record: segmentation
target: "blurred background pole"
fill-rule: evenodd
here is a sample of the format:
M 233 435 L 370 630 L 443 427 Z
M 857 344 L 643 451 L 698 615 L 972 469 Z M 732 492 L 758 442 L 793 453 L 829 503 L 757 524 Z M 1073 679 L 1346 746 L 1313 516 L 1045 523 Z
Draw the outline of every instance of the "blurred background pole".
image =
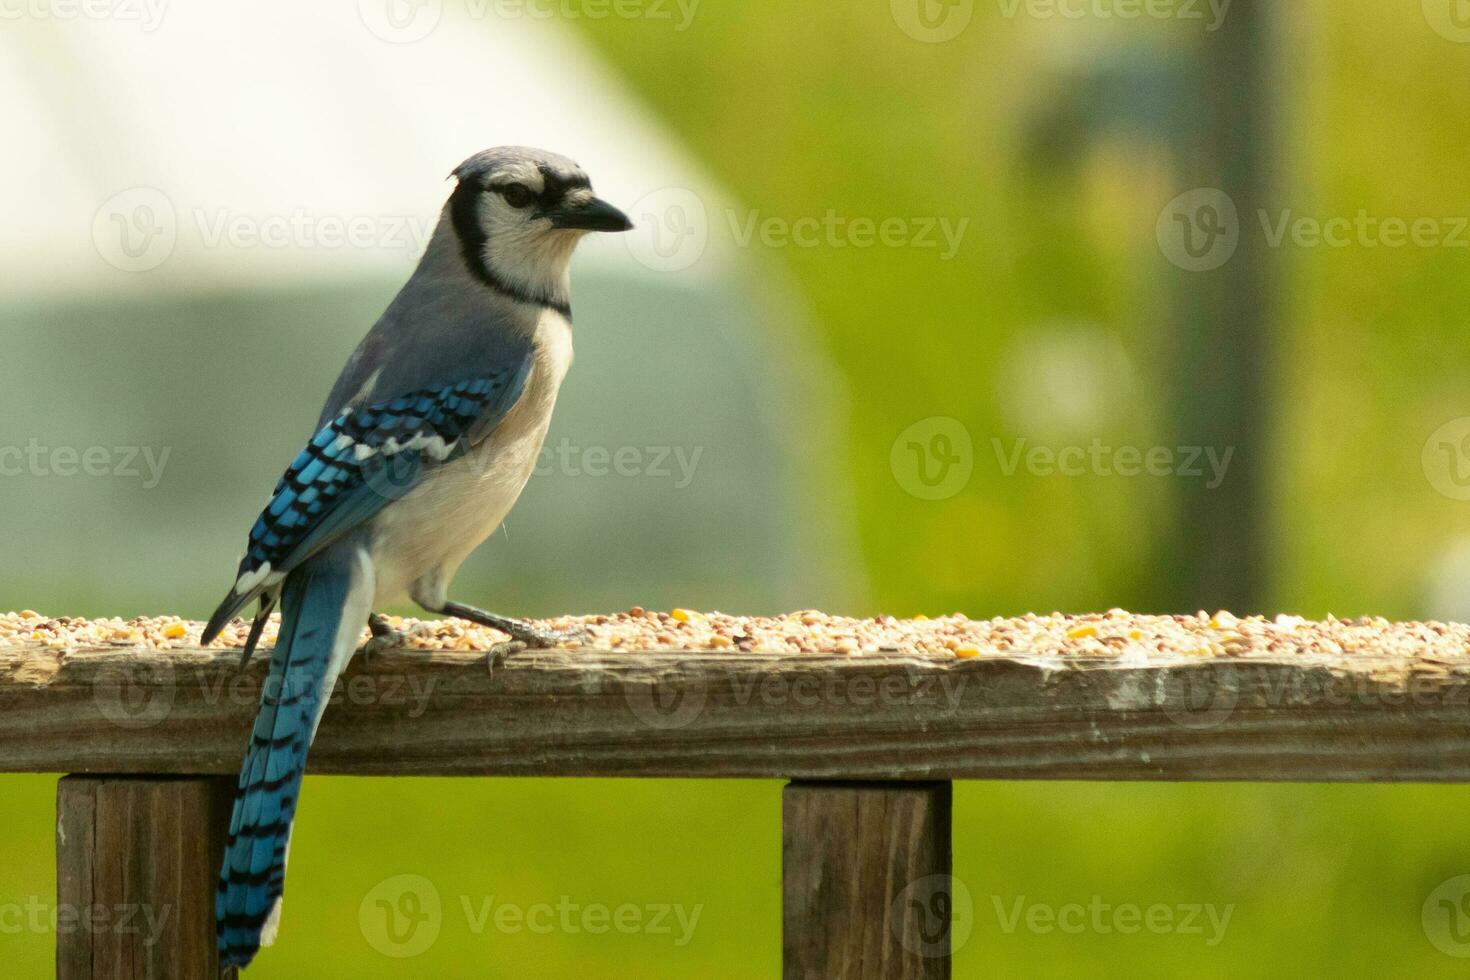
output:
M 1233 449 L 1225 479 L 1212 490 L 1201 480 L 1175 480 L 1177 522 L 1164 581 L 1174 590 L 1167 607 L 1178 612 L 1225 609 L 1241 612 L 1265 611 L 1271 518 L 1268 513 L 1269 443 L 1274 415 L 1271 409 L 1270 328 L 1275 308 L 1276 271 L 1257 215 L 1267 202 L 1273 163 L 1272 32 L 1270 4 L 1254 0 L 1235 0 L 1216 32 L 1203 34 L 1199 47 L 1198 96 L 1192 101 L 1202 109 L 1197 137 L 1183 142 L 1185 188 L 1216 188 L 1234 203 L 1239 235 L 1235 252 L 1219 269 L 1178 272 L 1171 418 L 1177 445 L 1213 447 L 1220 454 Z

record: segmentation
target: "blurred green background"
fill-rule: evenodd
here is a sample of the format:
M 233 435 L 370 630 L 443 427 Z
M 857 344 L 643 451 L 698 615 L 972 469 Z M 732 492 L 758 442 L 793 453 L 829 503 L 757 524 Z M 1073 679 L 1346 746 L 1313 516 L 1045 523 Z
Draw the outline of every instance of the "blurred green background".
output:
M 1227 404 L 1232 391 L 1179 371 L 1197 299 L 1256 261 L 1269 291 L 1255 442 L 1234 447 L 1259 475 L 1262 496 L 1232 530 L 1259 555 L 1246 612 L 1464 618 L 1470 614 L 1470 506 L 1438 459 L 1442 427 L 1470 414 L 1467 120 L 1470 115 L 1470 22 L 1454 3 L 1301 2 L 1270 7 L 1268 43 L 1253 53 L 1270 84 L 1265 196 L 1237 200 L 1242 257 L 1206 273 L 1181 269 L 1159 229 L 1170 202 L 1196 187 L 1195 100 L 1231 98 L 1201 66 L 1251 7 L 1237 0 L 1217 30 L 1208 4 L 1073 3 L 977 2 L 717 3 L 599 18 L 573 0 L 535 18 L 451 2 L 445 25 L 419 47 L 503 32 L 534 43 L 551 34 L 611 72 L 710 184 L 651 174 L 639 190 L 685 186 L 702 202 L 713 272 L 695 280 L 610 251 L 578 271 L 578 361 L 552 434 L 584 444 L 703 447 L 705 463 L 685 488 L 661 478 L 614 481 L 561 471 L 536 477 L 508 527 L 462 575 L 459 591 L 508 612 L 591 611 L 639 603 L 768 612 L 819 604 L 850 615 L 1102 610 L 1186 611 L 1169 549 L 1191 536 L 1188 477 L 1005 473 L 995 445 L 1207 445 L 1210 434 L 1177 432 L 1177 392 Z M 297 828 L 280 945 L 261 954 L 250 976 L 769 977 L 779 973 L 779 783 L 364 779 L 310 777 Z M 1470 871 L 1470 791 L 1458 787 L 1194 786 L 965 783 L 956 790 L 956 873 L 973 897 L 974 931 L 955 956 L 956 976 L 1463 975 L 1464 963 L 1435 948 L 1420 909 L 1439 883 Z M 395 289 L 403 268 L 328 289 L 136 290 L 6 293 L 0 308 L 9 363 L 0 443 L 174 446 L 159 485 L 20 474 L 0 480 L 1 606 L 64 614 L 206 613 L 226 584 L 252 513 L 302 438 L 341 359 Z M 1002 905 L 1089 903 L 1231 907 L 1224 936 L 1006 931 Z M 691 935 L 477 930 L 462 908 L 502 903 L 665 904 L 700 910 Z M 2 777 L 0 791 L 12 828 L 0 845 L 0 910 L 53 896 L 54 777 Z M 438 941 L 411 961 L 386 958 L 367 941 L 358 909 L 381 881 L 405 873 L 429 878 L 445 905 Z M 738 240 L 750 213 L 785 225 L 830 211 L 845 219 L 967 222 L 957 248 Z M 893 451 L 903 432 L 936 416 L 955 420 L 971 438 L 970 478 L 944 499 L 926 499 Z M 1433 219 L 1440 244 L 1390 246 L 1354 232 L 1341 244 L 1261 244 L 1280 217 Z M 48 974 L 55 936 L 0 920 L 0 945 L 9 976 Z M 676 232 L 687 213 L 662 211 L 651 224 Z M 1220 556 L 1185 551 L 1185 572 Z M 363 33 L 351 11 L 328 29 Z M 590 165 L 598 146 L 561 146 Z M 2 191 L 19 208 L 26 187 Z

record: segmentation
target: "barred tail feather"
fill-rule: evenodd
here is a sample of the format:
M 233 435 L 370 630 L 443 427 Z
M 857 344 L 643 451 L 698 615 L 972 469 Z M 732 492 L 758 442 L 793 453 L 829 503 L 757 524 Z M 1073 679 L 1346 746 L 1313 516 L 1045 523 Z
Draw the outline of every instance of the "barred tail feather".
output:
M 356 547 L 341 546 L 329 550 L 292 572 L 283 584 L 281 627 L 238 785 L 216 899 L 217 941 L 223 965 L 246 965 L 260 947 L 271 943 L 279 915 L 290 834 L 308 749 L 336 679 L 354 651 L 373 596 L 373 576 L 367 557 Z

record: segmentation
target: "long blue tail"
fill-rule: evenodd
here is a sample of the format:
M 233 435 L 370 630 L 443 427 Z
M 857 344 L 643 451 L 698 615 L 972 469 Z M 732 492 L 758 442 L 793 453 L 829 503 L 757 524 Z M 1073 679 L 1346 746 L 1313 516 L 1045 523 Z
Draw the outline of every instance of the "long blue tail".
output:
M 242 765 L 216 897 L 217 941 L 222 965 L 247 965 L 261 945 L 271 944 L 278 921 L 291 828 L 309 747 L 336 679 L 353 652 L 372 600 L 371 572 L 366 559 L 356 548 L 333 548 L 288 575 L 282 590 L 282 624 L 263 690 L 249 748 Z

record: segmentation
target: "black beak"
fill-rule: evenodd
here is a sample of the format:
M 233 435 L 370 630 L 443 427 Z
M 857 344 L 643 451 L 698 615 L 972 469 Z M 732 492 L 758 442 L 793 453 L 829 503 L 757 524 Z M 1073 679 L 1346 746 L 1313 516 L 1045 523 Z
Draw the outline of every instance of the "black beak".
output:
M 573 204 L 547 212 L 554 228 L 573 229 L 600 232 L 624 232 L 632 229 L 633 224 L 623 212 L 600 198 L 593 197 L 586 201 Z

